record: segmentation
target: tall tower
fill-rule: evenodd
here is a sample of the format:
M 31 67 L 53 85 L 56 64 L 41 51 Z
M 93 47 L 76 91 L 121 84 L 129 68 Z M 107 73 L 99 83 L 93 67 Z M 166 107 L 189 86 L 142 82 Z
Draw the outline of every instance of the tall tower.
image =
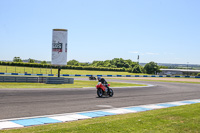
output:
M 58 66 L 67 65 L 67 38 L 68 30 L 66 29 L 53 29 L 52 42 L 52 57 L 51 64 L 54 65 Z

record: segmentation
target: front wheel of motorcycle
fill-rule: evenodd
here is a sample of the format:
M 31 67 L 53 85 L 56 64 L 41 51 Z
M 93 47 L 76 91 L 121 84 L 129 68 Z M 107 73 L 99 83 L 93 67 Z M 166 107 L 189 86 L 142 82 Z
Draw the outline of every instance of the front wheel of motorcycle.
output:
M 103 90 L 101 89 L 97 89 L 97 93 L 98 97 L 102 97 L 103 95 Z
M 111 98 L 114 94 L 113 90 L 110 88 L 110 92 L 109 95 Z

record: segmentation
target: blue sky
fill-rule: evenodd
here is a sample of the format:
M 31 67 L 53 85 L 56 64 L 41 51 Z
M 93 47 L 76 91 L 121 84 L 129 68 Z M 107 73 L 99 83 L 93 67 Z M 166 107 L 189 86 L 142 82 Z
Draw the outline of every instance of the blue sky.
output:
M 0 60 L 11 60 L 16 56 L 25 59 L 31 58 L 34 59 L 51 61 L 52 33 L 52 29 L 59 28 L 64 29 L 68 29 L 68 60 L 74 59 L 83 62 L 91 62 L 95 60 L 104 60 L 116 58 L 130 59 L 137 62 L 137 56 L 140 55 L 140 62 L 146 63 L 152 61 L 159 63 L 181 63 L 200 64 L 200 1 L 198 0 L 0 0 L 0 56 Z

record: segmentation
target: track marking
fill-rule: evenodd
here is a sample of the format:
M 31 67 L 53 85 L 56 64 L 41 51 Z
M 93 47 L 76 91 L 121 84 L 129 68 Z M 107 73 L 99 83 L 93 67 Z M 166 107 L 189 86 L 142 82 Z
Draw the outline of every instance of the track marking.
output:
M 115 115 L 122 114 L 131 113 L 135 113 L 145 111 L 158 109 L 171 107 L 178 106 L 186 105 L 191 104 L 200 103 L 200 99 L 196 99 L 192 100 L 178 101 L 173 102 L 161 103 L 145 105 L 133 106 L 119 108 L 115 108 L 98 110 L 89 111 L 72 113 L 61 114 L 49 115 L 44 116 L 28 117 L 20 118 L 0 120 L 0 130 L 5 129 L 25 127 L 37 125 L 40 125 L 52 123 L 56 123 L 72 121 L 84 119 L 88 119 L 98 117 Z M 107 105 L 96 105 L 99 107 L 111 107 L 113 106 Z

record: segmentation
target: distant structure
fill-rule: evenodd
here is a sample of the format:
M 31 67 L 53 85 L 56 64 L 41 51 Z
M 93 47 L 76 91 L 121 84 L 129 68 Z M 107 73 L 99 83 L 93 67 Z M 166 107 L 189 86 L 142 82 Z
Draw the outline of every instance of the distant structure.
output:
M 194 70 L 180 69 L 160 69 L 162 72 L 159 73 L 159 75 L 188 75 L 200 73 L 200 70 Z

